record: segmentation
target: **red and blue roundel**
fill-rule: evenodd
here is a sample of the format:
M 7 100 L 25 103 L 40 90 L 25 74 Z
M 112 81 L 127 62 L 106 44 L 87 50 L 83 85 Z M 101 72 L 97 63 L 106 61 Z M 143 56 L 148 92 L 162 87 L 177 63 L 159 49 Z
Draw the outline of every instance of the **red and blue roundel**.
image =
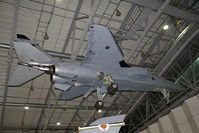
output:
M 110 47 L 111 46 L 106 46 L 105 49 L 109 49 Z

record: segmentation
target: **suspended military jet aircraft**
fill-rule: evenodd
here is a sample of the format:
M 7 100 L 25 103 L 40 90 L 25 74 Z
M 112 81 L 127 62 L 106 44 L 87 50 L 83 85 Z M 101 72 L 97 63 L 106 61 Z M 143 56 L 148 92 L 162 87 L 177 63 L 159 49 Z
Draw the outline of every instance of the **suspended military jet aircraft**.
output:
M 86 99 L 92 92 L 97 91 L 98 100 L 95 107 L 99 108 L 103 107 L 102 94 L 107 93 L 112 96 L 118 91 L 161 91 L 168 102 L 169 95 L 169 91 L 180 91 L 184 89 L 171 82 L 160 77 L 149 74 L 147 70 L 143 68 L 137 67 L 129 67 L 123 59 L 123 55 L 121 51 L 108 28 L 98 25 L 92 25 L 90 28 L 88 40 L 87 50 L 87 54 L 82 62 L 66 61 L 59 61 L 54 59 L 42 50 L 38 45 L 38 43 L 32 41 L 22 35 L 18 35 L 18 37 L 13 43 L 18 57 L 20 61 L 18 66 L 12 77 L 9 81 L 8 86 L 19 86 L 45 73 L 50 74 L 51 81 L 56 89 L 59 89 L 64 92 L 59 96 L 59 99 L 65 99 L 67 100 L 76 98 L 82 96 Z

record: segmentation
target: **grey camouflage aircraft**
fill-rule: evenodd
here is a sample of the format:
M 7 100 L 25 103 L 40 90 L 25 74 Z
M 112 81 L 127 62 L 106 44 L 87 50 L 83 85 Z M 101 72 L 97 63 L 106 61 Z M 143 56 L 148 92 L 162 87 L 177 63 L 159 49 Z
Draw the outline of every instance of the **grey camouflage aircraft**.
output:
M 12 77 L 9 80 L 8 86 L 20 86 L 25 83 L 45 73 L 50 74 L 51 80 L 55 88 L 60 90 L 64 92 L 59 96 L 59 99 L 64 99 L 68 100 L 76 98 L 82 96 L 86 98 L 95 91 L 97 91 L 98 100 L 95 106 L 97 108 L 103 107 L 102 94 L 107 93 L 112 96 L 118 91 L 157 91 L 162 93 L 167 102 L 169 101 L 169 91 L 181 91 L 184 89 L 165 79 L 150 74 L 145 68 L 137 67 L 130 67 L 124 62 L 123 55 L 114 38 L 112 34 L 107 27 L 102 26 L 98 25 L 91 25 L 89 32 L 87 49 L 87 53 L 85 57 L 82 62 L 72 61 L 56 60 L 54 59 L 38 46 L 38 43 L 32 41 L 23 35 L 17 35 L 17 39 L 13 43 L 16 53 L 20 61 L 18 66 Z

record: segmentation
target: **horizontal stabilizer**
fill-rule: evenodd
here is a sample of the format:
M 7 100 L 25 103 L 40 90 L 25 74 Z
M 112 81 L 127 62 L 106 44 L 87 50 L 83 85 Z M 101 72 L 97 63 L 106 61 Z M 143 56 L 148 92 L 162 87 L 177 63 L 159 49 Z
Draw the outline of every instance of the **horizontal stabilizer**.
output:
M 43 74 L 45 72 L 42 72 L 42 71 L 31 68 L 30 68 L 23 66 L 19 65 L 13 74 L 13 76 L 9 79 L 8 86 L 19 86 L 25 83 L 26 83 L 31 80 Z
M 16 41 L 14 41 L 13 44 L 14 45 L 17 56 L 18 57 L 20 61 L 27 62 L 47 62 L 52 60 L 52 57 L 50 56 L 40 48 L 36 46 L 34 46 L 28 42 Z
M 63 83 L 55 83 L 54 86 L 55 88 L 63 91 L 66 91 L 71 88 L 72 85 L 66 84 L 68 83 L 61 84 Z
M 62 93 L 59 97 L 59 99 L 64 99 L 68 100 L 73 99 L 79 97 L 83 95 L 91 89 L 88 87 L 71 87 L 70 89 Z
M 22 62 L 47 62 L 52 61 L 52 57 L 48 55 L 45 51 L 40 48 L 40 47 L 36 45 L 35 46 L 36 42 L 30 41 L 26 36 L 22 35 L 17 35 L 18 39 L 13 42 L 13 43 L 16 53 L 17 56 L 21 63 Z M 38 70 L 36 70 L 36 69 L 24 66 L 18 65 L 12 77 L 10 77 L 8 84 L 8 86 L 19 86 L 39 76 L 45 72 Z

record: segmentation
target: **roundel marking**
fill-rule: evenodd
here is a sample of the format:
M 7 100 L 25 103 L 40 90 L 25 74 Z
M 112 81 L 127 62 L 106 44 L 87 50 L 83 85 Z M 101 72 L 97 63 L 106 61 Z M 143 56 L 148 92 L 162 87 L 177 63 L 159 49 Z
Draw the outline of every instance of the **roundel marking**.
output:
M 106 46 L 105 49 L 109 49 L 110 47 L 111 46 Z
M 106 131 L 109 129 L 109 124 L 99 124 L 98 127 L 100 130 L 105 132 Z

